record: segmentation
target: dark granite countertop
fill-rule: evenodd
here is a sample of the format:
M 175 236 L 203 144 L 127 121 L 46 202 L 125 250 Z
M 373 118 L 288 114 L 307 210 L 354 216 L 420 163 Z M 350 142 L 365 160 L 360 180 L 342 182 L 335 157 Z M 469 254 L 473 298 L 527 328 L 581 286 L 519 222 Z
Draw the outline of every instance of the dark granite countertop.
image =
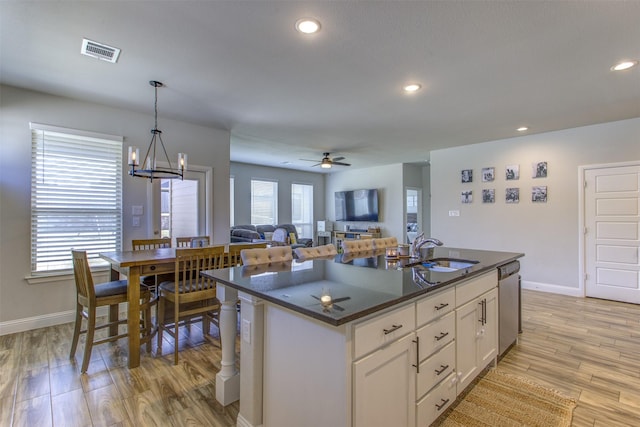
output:
M 431 271 L 421 266 L 407 267 L 419 260 L 409 259 L 387 260 L 383 253 L 362 253 L 355 256 L 338 255 L 334 258 L 240 267 L 205 271 L 201 273 L 225 285 L 332 325 L 338 326 L 391 306 L 401 303 L 483 273 L 524 256 L 520 253 L 488 251 L 457 248 L 438 247 L 429 250 L 427 259 L 448 258 L 478 262 L 470 267 L 450 272 Z M 332 302 L 323 304 L 320 299 L 324 295 L 329 295 Z

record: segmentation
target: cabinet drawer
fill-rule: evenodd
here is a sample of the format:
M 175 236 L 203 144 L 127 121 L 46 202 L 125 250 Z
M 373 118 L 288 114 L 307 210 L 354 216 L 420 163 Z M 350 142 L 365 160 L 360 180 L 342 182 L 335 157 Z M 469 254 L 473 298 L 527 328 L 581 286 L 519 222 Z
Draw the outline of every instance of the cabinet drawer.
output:
M 456 392 L 455 373 L 452 373 L 438 386 L 417 403 L 416 425 L 419 427 L 427 427 L 451 405 L 456 400 Z
M 175 268 L 175 263 L 164 263 L 162 264 L 158 264 L 144 265 L 140 267 L 140 275 L 154 275 L 162 273 L 167 273 L 174 272 Z
M 455 369 L 455 342 L 450 342 L 447 346 L 420 364 L 420 368 L 417 377 L 417 396 L 422 396 L 444 379 L 450 375 Z
M 359 324 L 354 325 L 354 358 L 356 359 L 411 332 L 415 329 L 415 304 L 410 304 L 403 307 L 381 315 Z
M 452 288 L 420 300 L 416 303 L 417 325 L 420 326 L 429 322 L 437 317 L 441 316 L 451 311 L 455 308 L 455 287 L 450 287 Z
M 497 275 L 497 269 L 494 270 L 481 276 L 469 280 L 460 284 L 456 285 L 456 306 L 458 307 L 488 291 L 493 288 L 497 287 L 498 278 Z
M 417 335 L 419 339 L 419 354 L 421 362 L 433 353 L 446 345 L 455 338 L 455 312 L 450 312 L 449 314 L 428 324 L 417 331 Z

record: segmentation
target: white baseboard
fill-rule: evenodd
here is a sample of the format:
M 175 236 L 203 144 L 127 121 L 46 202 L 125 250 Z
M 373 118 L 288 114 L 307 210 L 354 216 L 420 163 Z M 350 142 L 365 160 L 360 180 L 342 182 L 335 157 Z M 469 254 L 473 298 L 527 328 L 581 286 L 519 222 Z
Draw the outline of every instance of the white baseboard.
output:
M 579 297 L 584 297 L 584 294 L 582 290 L 578 288 L 571 288 L 552 284 L 536 282 L 522 280 L 521 285 L 522 289 L 534 290 L 543 292 L 552 293 L 570 296 Z
M 4 322 L 0 322 L 0 336 L 15 333 L 46 327 L 72 322 L 75 320 L 75 310 L 61 312 L 8 321 Z

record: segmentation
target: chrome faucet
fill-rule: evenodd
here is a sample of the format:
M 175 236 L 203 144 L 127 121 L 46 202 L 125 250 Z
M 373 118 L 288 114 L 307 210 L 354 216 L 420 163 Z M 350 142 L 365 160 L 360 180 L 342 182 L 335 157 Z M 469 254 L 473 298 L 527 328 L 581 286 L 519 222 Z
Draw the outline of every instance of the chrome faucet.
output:
M 424 238 L 424 232 L 416 237 L 413 241 L 411 247 L 411 258 L 420 258 L 420 250 L 422 246 L 428 244 L 427 248 L 438 246 L 442 246 L 443 242 L 435 238 Z

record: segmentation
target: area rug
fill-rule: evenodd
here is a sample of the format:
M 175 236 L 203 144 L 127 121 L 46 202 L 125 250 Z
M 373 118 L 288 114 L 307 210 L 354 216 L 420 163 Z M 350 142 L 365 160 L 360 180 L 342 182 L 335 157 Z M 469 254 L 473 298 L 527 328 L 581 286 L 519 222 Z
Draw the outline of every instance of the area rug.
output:
M 475 385 L 467 389 L 456 401 L 432 426 L 459 427 L 531 426 L 548 427 L 555 426 L 562 427 L 571 425 L 573 411 L 576 405 L 575 400 L 561 396 L 558 392 L 536 384 L 526 379 L 491 369 L 482 377 L 476 380 Z

